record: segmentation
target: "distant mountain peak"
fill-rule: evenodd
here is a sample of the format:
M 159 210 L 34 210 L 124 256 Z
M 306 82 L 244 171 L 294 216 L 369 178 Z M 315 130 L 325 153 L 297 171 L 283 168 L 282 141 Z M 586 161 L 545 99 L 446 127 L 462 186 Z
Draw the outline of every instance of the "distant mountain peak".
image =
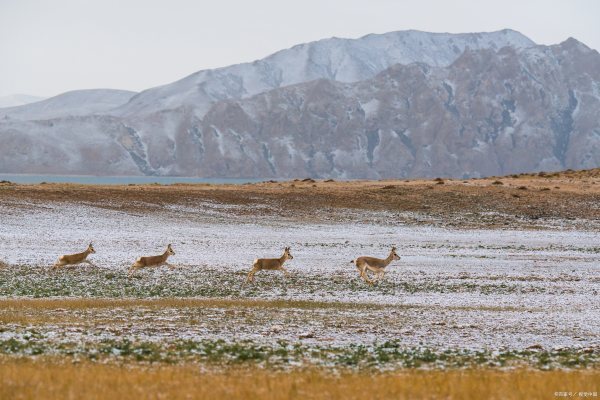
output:
M 572 37 L 569 37 L 569 38 L 559 44 L 560 47 L 567 48 L 576 49 L 581 52 L 589 52 L 594 51 L 583 43 L 576 39 Z

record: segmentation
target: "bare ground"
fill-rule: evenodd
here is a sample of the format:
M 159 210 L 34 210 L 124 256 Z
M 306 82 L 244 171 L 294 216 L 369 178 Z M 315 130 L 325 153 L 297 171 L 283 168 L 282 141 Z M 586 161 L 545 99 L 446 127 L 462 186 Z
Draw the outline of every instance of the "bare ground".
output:
M 220 185 L 198 184 L 102 186 L 63 184 L 18 185 L 9 183 L 0 184 L 0 203 L 6 207 L 25 208 L 68 202 L 90 205 L 97 207 L 136 213 L 149 213 L 159 211 L 166 206 L 195 206 L 200 203 L 230 205 L 229 215 L 262 218 L 277 218 L 307 222 L 327 220 L 341 222 L 370 222 L 368 212 L 378 214 L 378 223 L 434 224 L 460 228 L 538 228 L 548 222 L 558 222 L 586 229 L 600 229 L 600 168 L 595 170 L 513 175 L 508 177 L 464 180 L 358 181 L 347 182 L 300 180 L 239 185 Z

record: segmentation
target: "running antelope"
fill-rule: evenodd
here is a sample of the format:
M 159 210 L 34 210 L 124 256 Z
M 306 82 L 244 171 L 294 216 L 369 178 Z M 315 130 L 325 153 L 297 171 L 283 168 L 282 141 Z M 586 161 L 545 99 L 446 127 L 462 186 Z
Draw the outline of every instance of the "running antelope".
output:
M 173 270 L 174 266 L 168 263 L 167 260 L 170 255 L 176 255 L 169 243 L 166 250 L 162 255 L 153 256 L 139 257 L 134 264 L 130 267 L 129 272 L 129 276 L 138 269 L 145 267 L 166 265 Z
M 385 268 L 394 260 L 400 260 L 400 256 L 396 255 L 396 248 L 393 246 L 388 257 L 384 259 L 379 259 L 379 258 L 364 256 L 360 257 L 350 262 L 355 264 L 359 271 L 360 275 L 368 284 L 372 285 L 376 280 L 383 279 L 385 272 Z M 375 273 L 375 280 L 369 280 L 367 273 L 367 269 Z
M 283 254 L 280 258 L 276 258 L 268 259 L 269 258 L 255 259 L 254 261 L 252 270 L 249 273 L 246 282 L 253 282 L 255 273 L 262 270 L 278 270 L 283 271 L 284 275 L 288 276 L 289 272 L 283 267 L 283 265 L 287 259 L 294 259 L 290 252 L 290 248 L 286 247 Z
M 95 267 L 93 263 L 87 259 L 88 255 L 96 253 L 91 242 L 88 247 L 84 252 L 75 254 L 67 255 L 63 255 L 58 258 L 57 262 L 53 265 L 52 270 L 69 265 L 74 265 L 82 263 L 86 263 L 91 265 Z

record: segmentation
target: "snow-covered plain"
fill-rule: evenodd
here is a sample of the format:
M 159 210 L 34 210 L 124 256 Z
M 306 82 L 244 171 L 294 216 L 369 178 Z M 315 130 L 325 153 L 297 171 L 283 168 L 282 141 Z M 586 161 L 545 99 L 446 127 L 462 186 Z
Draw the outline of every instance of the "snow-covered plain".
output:
M 275 339 L 294 340 L 309 332 L 305 343 L 339 345 L 395 340 L 407 346 L 427 345 L 436 348 L 498 349 L 525 349 L 530 346 L 578 348 L 600 346 L 600 305 L 597 298 L 600 287 L 600 251 L 597 232 L 570 230 L 456 230 L 434 227 L 344 223 L 303 224 L 281 219 L 258 219 L 228 216 L 229 206 L 205 202 L 189 209 L 171 205 L 142 215 L 82 204 L 48 204 L 0 204 L 0 258 L 13 266 L 0 270 L 0 296 L 39 296 L 40 286 L 48 286 L 49 295 L 108 297 L 114 296 L 155 297 L 183 296 L 304 300 L 373 306 L 356 310 L 319 309 L 251 310 L 237 317 L 218 307 L 202 309 L 129 310 L 108 325 L 82 330 L 47 326 L 46 334 L 66 340 L 90 341 L 118 337 L 159 341 L 171 338 L 243 340 L 268 343 Z M 386 256 L 391 245 L 396 245 L 402 258 L 389 266 L 385 281 L 371 288 L 363 283 L 350 261 L 360 255 Z M 277 257 L 289 245 L 295 258 L 286 264 L 292 275 L 287 279 L 277 272 L 259 272 L 253 285 L 242 285 L 255 257 Z M 169 242 L 177 254 L 170 259 L 177 269 L 159 268 L 139 272 L 131 279 L 125 273 L 137 256 L 159 254 Z M 79 266 L 54 273 L 47 271 L 58 255 L 81 251 L 93 240 L 97 253 L 89 257 L 99 267 Z M 0 339 L 26 334 L 26 326 L 14 326 L 5 330 Z M 94 311 L 95 318 L 102 318 L 102 311 Z

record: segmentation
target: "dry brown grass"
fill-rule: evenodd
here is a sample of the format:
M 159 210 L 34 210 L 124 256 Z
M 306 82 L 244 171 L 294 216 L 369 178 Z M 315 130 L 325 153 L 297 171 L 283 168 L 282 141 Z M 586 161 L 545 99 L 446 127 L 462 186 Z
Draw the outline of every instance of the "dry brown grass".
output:
M 147 213 L 162 212 L 164 204 L 179 204 L 196 208 L 200 202 L 237 205 L 227 213 L 242 216 L 281 216 L 284 209 L 286 218 L 305 221 L 320 221 L 323 210 L 327 210 L 330 218 L 342 220 L 353 219 L 352 214 L 345 215 L 349 209 L 360 210 L 403 212 L 416 212 L 440 217 L 456 226 L 476 227 L 504 226 L 506 222 L 525 227 L 530 226 L 529 219 L 548 218 L 565 218 L 597 221 L 600 217 L 600 210 L 588 207 L 600 200 L 600 169 L 548 174 L 524 174 L 502 177 L 503 185 L 492 185 L 499 178 L 474 179 L 463 181 L 446 180 L 444 185 L 432 185 L 432 180 L 416 180 L 404 181 L 394 180 L 376 181 L 320 182 L 315 187 L 312 181 L 275 182 L 241 185 L 150 185 L 116 186 L 62 184 L 0 186 L 0 202 L 7 208 L 27 209 L 55 202 L 71 202 L 135 213 Z M 482 220 L 477 215 L 482 212 L 498 212 L 494 221 Z M 538 189 L 560 185 L 561 191 L 543 191 Z M 513 196 L 523 185 L 532 190 Z M 502 214 L 520 217 L 506 219 Z M 473 213 L 473 218 L 464 218 Z M 139 201 L 141 195 L 145 202 Z
M 397 308 L 426 308 L 426 305 L 397 305 L 373 304 L 301 300 L 232 299 L 224 298 L 183 298 L 174 297 L 170 298 L 141 299 L 137 298 L 9 298 L 0 299 L 0 309 L 36 309 L 45 310 L 62 309 L 119 308 L 141 307 L 150 308 L 174 308 L 197 307 L 220 308 L 284 308 L 317 309 L 323 308 L 336 309 L 379 309 L 392 307 Z M 510 306 L 450 306 L 446 308 L 458 310 L 513 311 L 524 310 L 520 307 Z M 530 308 L 526 310 L 534 310 Z
M 323 302 L 303 300 L 270 300 L 248 299 L 200 298 L 170 298 L 148 299 L 122 298 L 16 298 L 12 299 L 0 299 L 0 323 L 5 324 L 13 323 L 25 325 L 58 324 L 73 324 L 96 325 L 100 323 L 107 324 L 114 322 L 120 322 L 127 317 L 117 313 L 109 319 L 104 316 L 100 317 L 93 314 L 80 314 L 76 311 L 100 309 L 172 309 L 195 308 L 246 309 L 254 308 L 267 309 L 297 309 L 310 310 L 317 309 L 350 310 L 378 310 L 386 308 L 427 308 L 431 306 L 423 305 L 393 305 L 332 302 Z M 446 309 L 468 311 L 472 310 L 506 312 L 523 311 L 523 308 L 508 306 L 451 306 Z M 536 311 L 529 307 L 528 311 Z
M 508 371 L 486 370 L 422 371 L 410 370 L 398 373 L 386 373 L 374 374 L 348 372 L 335 375 L 323 370 L 313 369 L 289 372 L 277 372 L 256 368 L 237 368 L 203 371 L 196 365 L 177 365 L 143 366 L 135 364 L 119 365 L 108 365 L 88 363 L 74 364 L 49 361 L 14 360 L 5 358 L 0 360 L 0 398 L 17 400 L 24 399 L 113 399 L 262 399 L 266 400 L 285 399 L 434 399 L 438 398 L 461 399 L 544 399 L 555 398 L 554 392 L 587 392 L 598 391 L 599 371 L 534 371 L 522 369 Z
M 163 298 L 149 299 L 127 298 L 17 298 L 13 299 L 0 299 L 0 309 L 40 309 L 44 310 L 63 309 L 118 308 L 143 307 L 148 308 L 174 308 L 197 307 L 220 308 L 291 308 L 308 309 L 331 308 L 335 309 L 380 308 L 385 306 L 367 304 L 335 302 L 324 302 L 304 300 L 272 300 L 250 299 L 202 298 Z
M 385 305 L 373 305 L 365 304 L 295 300 L 228 299 L 220 298 L 169 298 L 147 299 L 125 298 L 17 298 L 13 299 L 0 299 L 0 323 L 6 324 L 13 323 L 25 325 L 37 325 L 50 323 L 57 324 L 109 324 L 113 322 L 121 322 L 122 317 L 118 313 L 109 319 L 92 315 L 79 315 L 77 311 L 100 309 L 132 309 L 136 308 L 149 309 L 217 308 L 228 309 L 258 308 L 263 309 L 334 309 L 338 310 L 383 309 Z

